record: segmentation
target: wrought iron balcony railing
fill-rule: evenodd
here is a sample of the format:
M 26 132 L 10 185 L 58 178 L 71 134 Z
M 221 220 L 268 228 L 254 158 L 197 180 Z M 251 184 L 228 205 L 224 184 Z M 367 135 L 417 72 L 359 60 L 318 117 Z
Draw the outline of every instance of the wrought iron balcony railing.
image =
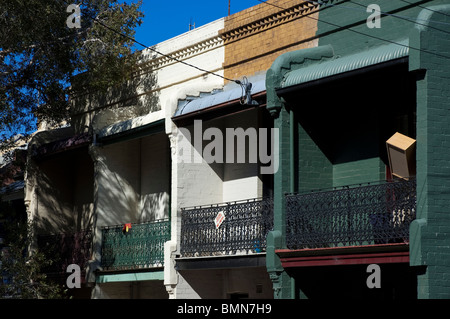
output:
M 342 189 L 301 194 L 286 194 L 286 241 L 288 249 L 317 248 L 347 246 L 370 245 L 393 243 L 409 243 L 409 224 L 415 219 L 416 205 L 416 180 L 398 180 L 397 181 L 354 187 L 346 187 Z
M 51 265 L 45 267 L 44 272 L 48 273 L 57 274 L 66 273 L 68 265 L 73 264 L 80 266 L 80 269 L 85 270 L 87 263 L 91 257 L 92 251 L 92 230 L 83 230 L 77 232 L 46 235 L 39 235 L 37 243 L 38 245 L 38 249 L 46 256 L 49 261 L 52 261 Z
M 254 199 L 235 202 L 181 209 L 181 246 L 180 248 L 182 257 L 212 256 L 242 254 L 265 252 L 266 246 L 266 238 L 267 234 L 273 227 L 273 199 Z M 224 218 L 220 226 L 216 227 L 216 217 L 218 217 L 219 213 L 223 214 Z
M 132 270 L 164 266 L 164 243 L 170 240 L 170 220 L 160 220 L 150 222 L 136 224 L 132 224 L 128 231 L 124 230 L 124 225 L 116 226 L 107 226 L 102 228 L 102 242 L 101 265 L 104 270 Z

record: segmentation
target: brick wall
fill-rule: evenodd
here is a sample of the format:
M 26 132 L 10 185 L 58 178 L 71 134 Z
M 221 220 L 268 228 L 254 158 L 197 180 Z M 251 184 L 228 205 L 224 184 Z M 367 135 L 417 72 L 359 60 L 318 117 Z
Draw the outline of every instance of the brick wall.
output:
M 297 0 L 273 0 L 268 2 L 273 4 L 260 4 L 232 15 L 226 18 L 224 29 L 220 31 L 225 47 L 224 75 L 229 78 L 237 79 L 267 70 L 278 56 L 286 52 L 316 46 L 316 41 L 311 39 L 316 34 L 317 20 L 303 17 L 304 13 L 316 18 L 318 13 L 312 13 L 313 9 L 310 3 Z M 282 11 L 279 7 L 287 9 Z
M 410 38 L 410 45 L 423 50 L 410 52 L 410 69 L 414 71 L 423 70 L 424 74 L 417 83 L 417 148 L 416 152 L 417 162 L 417 219 L 411 224 L 410 243 L 411 266 L 425 266 L 425 272 L 418 277 L 418 298 L 445 299 L 450 298 L 450 216 L 449 212 L 450 202 L 450 161 L 448 155 L 450 151 L 450 129 L 448 124 L 450 120 L 449 104 L 450 90 L 450 65 L 448 55 L 450 51 L 450 41 L 448 35 L 433 28 L 438 28 L 444 23 L 450 23 L 450 5 L 446 5 L 433 7 L 434 13 L 423 11 L 419 17 L 428 21 L 430 28 L 417 28 Z
M 368 159 L 364 159 L 352 162 L 341 163 L 333 165 L 333 187 L 338 187 L 348 185 L 371 182 L 377 181 L 385 179 L 385 165 L 380 158 L 370 158 Z
M 298 143 L 297 141 L 298 173 L 296 191 L 302 192 L 315 189 L 328 188 L 332 186 L 333 172 L 333 167 L 331 163 L 323 153 L 315 142 L 311 138 L 302 126 L 298 123 Z
M 427 7 L 441 1 L 425 1 L 422 3 L 418 0 L 412 0 L 407 3 L 402 1 L 380 0 L 376 1 L 370 0 L 351 1 L 346 0 L 334 1 L 332 6 L 323 6 L 318 16 L 319 20 L 317 28 L 318 46 L 332 44 L 335 54 L 340 55 L 344 55 L 349 54 L 392 41 L 396 42 L 400 39 L 408 37 L 410 30 L 414 28 L 415 21 L 417 16 L 423 7 Z M 381 16 L 380 23 L 380 28 L 369 28 L 366 22 L 372 12 L 367 12 L 367 7 L 371 4 L 377 4 L 382 12 L 387 14 Z M 421 7 L 412 5 L 408 3 L 418 3 Z

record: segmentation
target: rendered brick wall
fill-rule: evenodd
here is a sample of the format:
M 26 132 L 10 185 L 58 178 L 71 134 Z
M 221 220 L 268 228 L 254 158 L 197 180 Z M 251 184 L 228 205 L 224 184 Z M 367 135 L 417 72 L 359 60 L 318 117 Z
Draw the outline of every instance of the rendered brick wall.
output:
M 99 150 L 101 157 L 97 157 L 98 162 L 96 174 L 96 181 L 98 185 L 97 198 L 98 198 L 97 207 L 98 220 L 97 225 L 102 226 L 115 225 L 127 222 L 135 222 L 139 221 L 138 211 L 139 209 L 139 195 L 138 193 L 140 180 L 139 171 L 139 140 L 126 142 L 109 145 Z
M 86 229 L 92 226 L 93 204 L 93 165 L 85 147 L 81 149 L 65 153 L 57 157 L 51 157 L 39 162 L 31 161 L 30 159 L 27 169 L 29 175 L 33 174 L 34 182 L 28 190 L 27 198 L 31 197 L 35 200 L 30 208 L 33 212 L 33 217 L 37 223 L 38 231 L 47 234 L 53 232 L 51 227 L 55 225 L 54 233 L 67 232 L 72 232 L 78 229 Z M 70 170 L 66 169 L 70 166 Z
M 170 162 L 169 143 L 166 134 L 155 134 L 141 139 L 140 144 L 141 151 L 140 166 L 140 199 L 141 221 L 156 220 L 169 217 L 170 197 Z
M 98 186 L 97 195 L 97 202 L 98 226 L 110 226 L 130 222 L 134 223 L 160 219 L 169 217 L 170 168 L 164 159 L 168 157 L 168 142 L 165 134 L 161 133 L 143 138 L 106 145 L 96 151 L 97 166 L 96 177 Z

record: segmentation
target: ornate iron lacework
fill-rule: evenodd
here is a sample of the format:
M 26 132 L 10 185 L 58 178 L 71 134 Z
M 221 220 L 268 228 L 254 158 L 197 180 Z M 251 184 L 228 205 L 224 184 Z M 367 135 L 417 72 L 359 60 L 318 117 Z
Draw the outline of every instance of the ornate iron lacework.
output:
M 72 233 L 65 233 L 50 235 L 38 235 L 38 249 L 53 263 L 49 266 L 45 267 L 44 272 L 47 273 L 66 273 L 67 266 L 71 264 L 76 264 L 83 270 L 87 267 L 87 263 L 91 257 L 92 251 L 92 230 L 85 230 Z
M 266 238 L 267 234 L 273 227 L 273 200 L 269 198 L 264 199 L 253 199 L 244 201 L 181 209 L 181 257 L 213 256 L 254 253 L 264 252 L 266 248 Z M 215 218 L 221 212 L 226 216 L 223 222 L 217 229 L 215 223 Z
M 399 180 L 394 182 L 387 182 L 380 184 L 346 188 L 337 190 L 299 194 L 287 194 L 286 198 L 287 248 L 292 249 L 315 248 L 344 246 L 365 245 L 393 243 L 409 243 L 409 224 L 415 219 L 416 207 L 416 180 Z
M 104 270 L 114 270 L 141 269 L 164 266 L 164 243 L 170 240 L 170 220 L 160 220 L 136 224 L 131 224 L 131 229 L 127 232 L 123 231 L 123 225 L 102 227 L 102 242 L 101 265 Z

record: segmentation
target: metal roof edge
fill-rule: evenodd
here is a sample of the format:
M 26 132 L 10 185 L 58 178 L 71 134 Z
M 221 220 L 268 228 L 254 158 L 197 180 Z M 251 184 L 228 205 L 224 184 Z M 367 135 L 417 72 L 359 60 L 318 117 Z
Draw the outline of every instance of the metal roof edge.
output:
M 402 58 L 409 56 L 409 39 L 407 38 L 392 43 L 381 45 L 351 54 L 329 60 L 323 60 L 316 63 L 287 72 L 281 80 L 279 88 L 282 89 L 317 80 L 327 78 L 347 72 L 353 71 Z
M 179 100 L 179 104 L 172 118 L 175 118 L 204 110 L 208 108 L 229 102 L 239 100 L 243 94 L 242 87 L 234 83 L 226 84 L 223 89 L 219 91 L 212 91 L 210 94 L 201 96 L 197 98 L 191 97 L 183 100 Z M 248 78 L 248 82 L 252 84 L 251 95 L 264 92 L 266 90 L 265 81 L 265 72 Z

